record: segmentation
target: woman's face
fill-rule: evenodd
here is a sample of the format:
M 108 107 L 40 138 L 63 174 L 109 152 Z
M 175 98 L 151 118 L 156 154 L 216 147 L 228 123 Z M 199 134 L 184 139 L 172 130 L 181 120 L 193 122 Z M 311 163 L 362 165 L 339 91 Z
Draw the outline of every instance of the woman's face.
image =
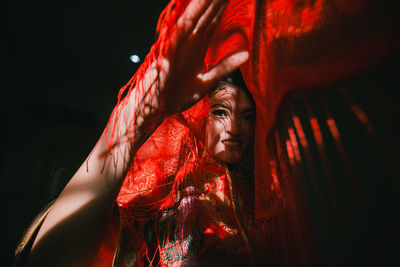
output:
M 253 143 L 255 119 L 255 109 L 254 105 L 245 92 L 237 87 L 227 84 L 213 92 L 209 99 L 209 113 L 206 131 L 206 145 L 207 149 L 216 159 L 225 163 L 239 163 L 245 154 L 251 147 Z

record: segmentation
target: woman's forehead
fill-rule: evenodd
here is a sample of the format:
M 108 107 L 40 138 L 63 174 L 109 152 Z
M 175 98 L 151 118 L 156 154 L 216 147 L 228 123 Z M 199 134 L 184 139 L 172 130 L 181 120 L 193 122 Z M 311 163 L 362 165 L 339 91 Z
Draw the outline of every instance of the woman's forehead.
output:
M 210 104 L 210 108 L 211 107 L 216 104 L 221 104 L 226 103 L 232 105 L 239 106 L 244 109 L 254 108 L 252 101 L 249 98 L 244 90 L 240 88 L 233 85 L 224 85 L 219 88 L 215 90 L 209 99 Z

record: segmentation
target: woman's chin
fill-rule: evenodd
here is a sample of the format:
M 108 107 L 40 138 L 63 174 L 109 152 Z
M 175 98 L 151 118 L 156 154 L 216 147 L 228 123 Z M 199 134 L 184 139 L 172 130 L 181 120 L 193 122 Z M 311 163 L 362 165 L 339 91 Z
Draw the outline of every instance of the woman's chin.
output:
M 221 155 L 218 157 L 216 157 L 216 159 L 224 163 L 229 164 L 238 164 L 241 160 L 242 159 L 241 155 L 234 155 L 229 153 L 228 155 Z

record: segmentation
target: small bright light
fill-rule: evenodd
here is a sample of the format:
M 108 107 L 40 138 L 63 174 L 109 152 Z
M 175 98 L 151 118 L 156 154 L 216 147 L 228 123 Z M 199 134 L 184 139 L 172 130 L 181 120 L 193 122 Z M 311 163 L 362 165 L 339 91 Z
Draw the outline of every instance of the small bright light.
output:
M 140 61 L 140 59 L 138 55 L 132 55 L 131 54 L 130 59 L 133 63 L 139 63 Z

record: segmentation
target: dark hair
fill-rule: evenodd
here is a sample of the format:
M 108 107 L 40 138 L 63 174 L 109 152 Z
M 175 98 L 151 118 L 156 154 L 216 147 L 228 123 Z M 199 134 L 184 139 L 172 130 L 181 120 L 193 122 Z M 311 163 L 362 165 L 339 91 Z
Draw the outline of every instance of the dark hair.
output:
M 239 69 L 234 72 L 225 78 L 219 81 L 219 83 L 214 88 L 210 90 L 209 94 L 209 98 L 221 89 L 224 88 L 224 85 L 232 85 L 237 87 L 243 90 L 249 98 L 250 100 L 253 104 L 255 107 L 255 103 L 253 98 L 252 95 L 248 89 L 246 85 Z

